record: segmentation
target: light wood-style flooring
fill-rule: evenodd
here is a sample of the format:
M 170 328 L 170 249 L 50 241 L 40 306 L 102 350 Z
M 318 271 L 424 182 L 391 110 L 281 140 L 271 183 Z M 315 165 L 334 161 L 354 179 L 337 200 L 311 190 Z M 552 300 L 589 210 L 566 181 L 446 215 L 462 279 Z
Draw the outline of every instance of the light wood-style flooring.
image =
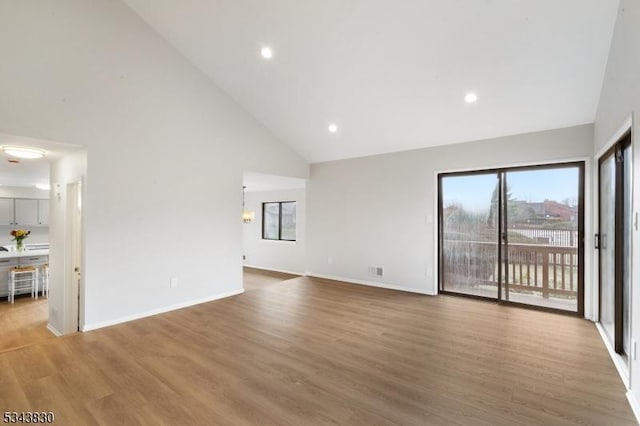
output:
M 243 285 L 245 291 L 251 291 L 265 288 L 273 284 L 281 282 L 290 279 L 298 277 L 299 276 L 290 274 L 247 267 L 243 267 Z
M 0 406 L 7 410 L 48 410 L 55 412 L 58 425 L 124 424 L 316 425 L 320 424 L 395 425 L 635 425 L 622 384 L 593 324 L 582 319 L 444 296 L 432 297 L 302 277 L 277 283 L 256 291 L 86 333 L 80 333 L 0 354 Z
M 14 349 L 29 345 L 46 341 L 55 338 L 55 335 L 47 329 L 48 317 L 48 304 L 46 298 L 40 298 L 36 300 L 30 297 L 24 296 L 17 296 L 14 304 L 8 303 L 5 297 L 0 299 L 0 352 Z

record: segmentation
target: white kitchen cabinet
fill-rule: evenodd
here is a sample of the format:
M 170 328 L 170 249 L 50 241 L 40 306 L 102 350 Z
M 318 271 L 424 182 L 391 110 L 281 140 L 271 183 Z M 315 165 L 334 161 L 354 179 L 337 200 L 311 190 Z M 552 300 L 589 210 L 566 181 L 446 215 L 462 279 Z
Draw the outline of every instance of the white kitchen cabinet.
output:
M 41 225 L 49 225 L 49 204 L 50 204 L 48 199 L 44 200 L 37 200 L 38 202 L 38 224 Z
M 15 214 L 14 219 L 14 224 L 18 226 L 38 225 L 38 199 L 15 199 L 14 202 Z
M 17 226 L 24 227 L 28 226 L 49 225 L 49 199 L 6 198 L 0 198 L 0 225 Z
M 22 256 L 18 258 L 18 262 L 19 266 L 39 266 L 48 263 L 48 255 L 32 255 L 34 256 L 29 255 L 29 252 L 25 252 Z
M 0 198 L 0 225 L 13 225 L 14 221 L 14 198 Z
M 6 297 L 8 294 L 8 283 L 9 271 L 14 267 L 18 265 L 18 258 L 4 258 L 0 260 L 0 297 Z

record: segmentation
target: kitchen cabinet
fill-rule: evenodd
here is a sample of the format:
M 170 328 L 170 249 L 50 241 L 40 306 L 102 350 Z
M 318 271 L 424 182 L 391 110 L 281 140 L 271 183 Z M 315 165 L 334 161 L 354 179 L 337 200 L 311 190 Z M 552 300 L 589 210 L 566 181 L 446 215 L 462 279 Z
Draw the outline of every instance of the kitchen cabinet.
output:
M 43 225 L 45 226 L 49 225 L 49 199 L 9 198 L 0 198 L 0 225 L 15 226 L 25 227 Z
M 0 296 L 4 297 L 8 296 L 8 291 L 9 271 L 14 267 L 18 265 L 18 258 L 4 258 L 0 260 Z
M 23 226 L 38 225 L 38 199 L 14 199 L 14 225 Z
M 41 225 L 49 225 L 49 207 L 50 203 L 48 199 L 44 200 L 38 200 L 38 224 Z
M 13 225 L 14 221 L 14 199 L 10 198 L 0 198 L 0 225 Z

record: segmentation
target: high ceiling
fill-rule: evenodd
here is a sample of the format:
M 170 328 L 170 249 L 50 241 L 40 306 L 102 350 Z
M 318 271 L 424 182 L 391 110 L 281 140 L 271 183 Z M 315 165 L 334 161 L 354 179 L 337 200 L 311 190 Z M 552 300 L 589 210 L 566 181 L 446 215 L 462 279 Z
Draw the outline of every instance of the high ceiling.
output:
M 281 190 L 302 189 L 306 187 L 306 180 L 304 179 L 251 172 L 245 172 L 243 176 L 243 183 L 246 192 L 256 192 Z
M 618 6 L 618 0 L 283 0 L 124 0 L 137 13 L 271 131 L 311 163 L 557 128 L 594 122 Z M 259 53 L 264 45 L 273 48 L 273 58 L 267 61 Z M 479 99 L 474 105 L 463 102 L 466 93 L 475 91 Z M 326 131 L 331 122 L 339 126 L 336 134 Z

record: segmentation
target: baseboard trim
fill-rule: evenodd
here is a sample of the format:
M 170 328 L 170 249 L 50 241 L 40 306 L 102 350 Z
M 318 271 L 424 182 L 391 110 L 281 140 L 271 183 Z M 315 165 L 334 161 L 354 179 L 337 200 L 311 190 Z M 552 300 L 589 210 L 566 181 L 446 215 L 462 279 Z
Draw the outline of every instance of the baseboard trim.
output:
M 82 327 L 81 331 L 85 332 L 131 321 L 180 309 L 225 298 L 237 295 L 243 293 L 245 289 L 240 289 L 233 291 L 219 294 L 172 305 L 156 309 L 146 311 L 106 321 L 90 324 L 86 324 Z
M 292 275 L 303 276 L 306 274 L 302 272 L 296 272 L 280 269 L 261 267 L 263 266 L 257 266 L 249 264 L 243 264 L 243 267 L 262 270 L 267 271 L 283 273 Z
M 362 285 L 387 289 L 414 293 L 428 295 L 437 295 L 437 293 L 430 292 L 426 290 L 417 289 L 408 287 L 398 286 L 390 284 L 370 281 L 347 278 L 329 275 L 315 273 L 313 272 L 307 272 L 306 275 L 310 277 L 314 277 L 318 278 L 331 280 L 344 282 L 352 284 Z
M 57 337 L 61 337 L 63 334 L 61 333 L 56 329 L 50 324 L 51 323 L 47 324 L 46 328 Z
M 628 391 L 626 394 L 627 398 L 638 423 L 640 423 L 640 405 L 634 396 L 632 391 Z
M 600 323 L 595 323 L 597 329 L 613 362 L 615 367 L 627 390 L 631 389 L 630 388 L 629 383 L 629 373 L 628 368 L 625 364 L 622 358 L 614 349 L 610 343 L 606 334 Z

